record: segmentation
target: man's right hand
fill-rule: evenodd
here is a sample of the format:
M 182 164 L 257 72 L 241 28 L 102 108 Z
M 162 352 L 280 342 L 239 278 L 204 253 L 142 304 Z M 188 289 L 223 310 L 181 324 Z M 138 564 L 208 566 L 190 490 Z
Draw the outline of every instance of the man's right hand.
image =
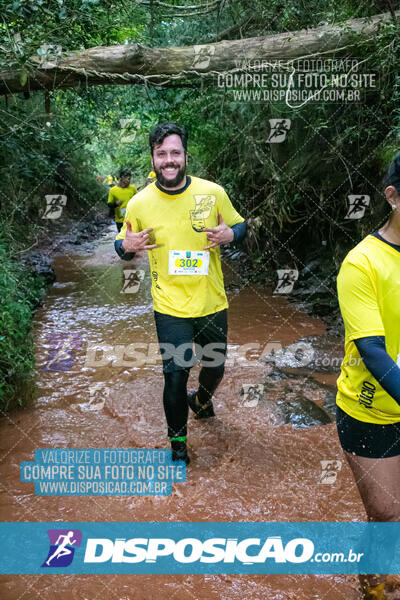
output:
M 127 229 L 125 238 L 122 243 L 122 247 L 125 252 L 138 252 L 144 250 L 150 250 L 156 248 L 158 244 L 149 245 L 149 233 L 154 230 L 151 228 L 145 229 L 138 233 L 132 231 L 131 223 L 128 221 L 126 221 Z

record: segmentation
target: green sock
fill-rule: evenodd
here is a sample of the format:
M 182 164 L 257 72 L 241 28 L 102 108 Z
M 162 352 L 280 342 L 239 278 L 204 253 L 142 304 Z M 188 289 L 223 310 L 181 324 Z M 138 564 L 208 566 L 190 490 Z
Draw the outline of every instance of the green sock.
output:
M 170 441 L 177 441 L 186 442 L 187 436 L 183 436 L 179 437 L 170 437 Z

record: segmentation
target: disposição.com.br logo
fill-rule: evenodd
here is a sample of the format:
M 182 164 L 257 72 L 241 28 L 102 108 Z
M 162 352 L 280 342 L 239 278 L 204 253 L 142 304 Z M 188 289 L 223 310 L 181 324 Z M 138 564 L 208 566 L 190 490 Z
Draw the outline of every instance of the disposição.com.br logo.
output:
M 41 567 L 50 567 L 57 568 L 70 566 L 74 557 L 75 547 L 81 546 L 82 532 L 77 529 L 49 529 L 47 532 L 49 538 L 50 546 L 47 557 Z

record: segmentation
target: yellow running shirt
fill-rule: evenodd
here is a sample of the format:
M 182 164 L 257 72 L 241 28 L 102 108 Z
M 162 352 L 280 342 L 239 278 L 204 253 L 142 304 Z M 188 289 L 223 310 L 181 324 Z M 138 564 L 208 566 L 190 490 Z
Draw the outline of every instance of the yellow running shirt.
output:
M 208 244 L 206 232 L 201 232 L 201 227 L 217 227 L 219 212 L 224 221 L 230 227 L 244 220 L 233 207 L 224 189 L 215 183 L 195 177 L 187 177 L 187 187 L 180 193 L 160 191 L 155 182 L 149 185 L 132 198 L 127 207 L 126 220 L 116 239 L 124 239 L 126 232 L 126 221 L 130 222 L 134 233 L 152 227 L 149 244 L 157 243 L 158 247 L 148 252 L 152 278 L 152 291 L 154 310 L 162 313 L 185 318 L 201 317 L 228 308 L 221 267 L 220 250 L 218 246 L 203 252 L 203 248 Z M 208 274 L 184 274 L 194 268 L 187 265 L 197 265 L 206 268 L 209 259 Z
M 124 221 L 126 210 L 127 205 L 129 201 L 137 192 L 136 187 L 132 184 L 131 184 L 125 188 L 122 188 L 117 185 L 114 186 L 110 189 L 108 197 L 108 204 L 122 201 L 122 205 L 115 207 L 115 221 L 121 223 Z
M 341 373 L 338 380 L 337 404 L 350 416 L 364 422 L 387 424 L 400 421 L 400 406 L 380 385 L 365 366 L 355 345 L 353 340 L 371 336 L 385 336 L 386 350 L 392 359 L 400 366 L 400 255 L 398 251 L 372 235 L 368 235 L 347 255 L 341 267 L 337 281 L 340 307 L 345 326 L 345 357 L 341 366 Z

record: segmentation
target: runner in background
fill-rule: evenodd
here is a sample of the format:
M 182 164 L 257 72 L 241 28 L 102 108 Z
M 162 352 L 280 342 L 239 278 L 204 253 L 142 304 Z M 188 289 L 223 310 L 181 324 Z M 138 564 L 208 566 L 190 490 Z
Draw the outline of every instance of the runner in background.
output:
M 117 184 L 110 189 L 108 197 L 109 216 L 114 218 L 118 232 L 121 230 L 124 220 L 126 212 L 126 208 L 129 201 L 137 192 L 136 187 L 130 183 L 131 179 L 131 172 L 128 170 L 121 170 L 119 174 L 119 179 Z
M 154 171 L 150 171 L 147 177 L 146 184 L 145 184 L 146 186 L 152 183 L 156 180 L 156 173 Z
M 224 189 L 215 183 L 186 174 L 187 156 L 187 134 L 184 128 L 172 123 L 162 123 L 150 133 L 150 146 L 153 166 L 157 179 L 138 193 L 129 203 L 125 223 L 115 242 L 116 250 L 121 258 L 131 260 L 136 251 L 148 249 L 152 281 L 152 293 L 157 334 L 163 361 L 164 387 L 163 400 L 173 459 L 189 462 L 186 444 L 188 407 L 194 411 L 196 418 L 206 418 L 214 416 L 212 397 L 223 376 L 227 346 L 227 300 L 224 287 L 219 246 L 245 238 L 246 228 L 245 222 L 232 205 Z M 194 341 L 202 364 L 197 391 L 187 395 L 187 382 L 190 370 L 196 361 L 192 351 Z
M 341 366 L 341 374 L 338 380 L 337 406 L 337 425 L 339 438 L 347 460 L 353 472 L 369 521 L 382 522 L 400 522 L 400 271 L 400 151 L 395 157 L 384 179 L 385 195 L 391 211 L 388 221 L 378 230 L 364 238 L 345 258 L 338 276 L 338 290 L 340 307 L 345 326 L 345 357 Z M 371 600 L 382 600 L 386 597 L 385 576 L 360 576 L 366 599 Z

